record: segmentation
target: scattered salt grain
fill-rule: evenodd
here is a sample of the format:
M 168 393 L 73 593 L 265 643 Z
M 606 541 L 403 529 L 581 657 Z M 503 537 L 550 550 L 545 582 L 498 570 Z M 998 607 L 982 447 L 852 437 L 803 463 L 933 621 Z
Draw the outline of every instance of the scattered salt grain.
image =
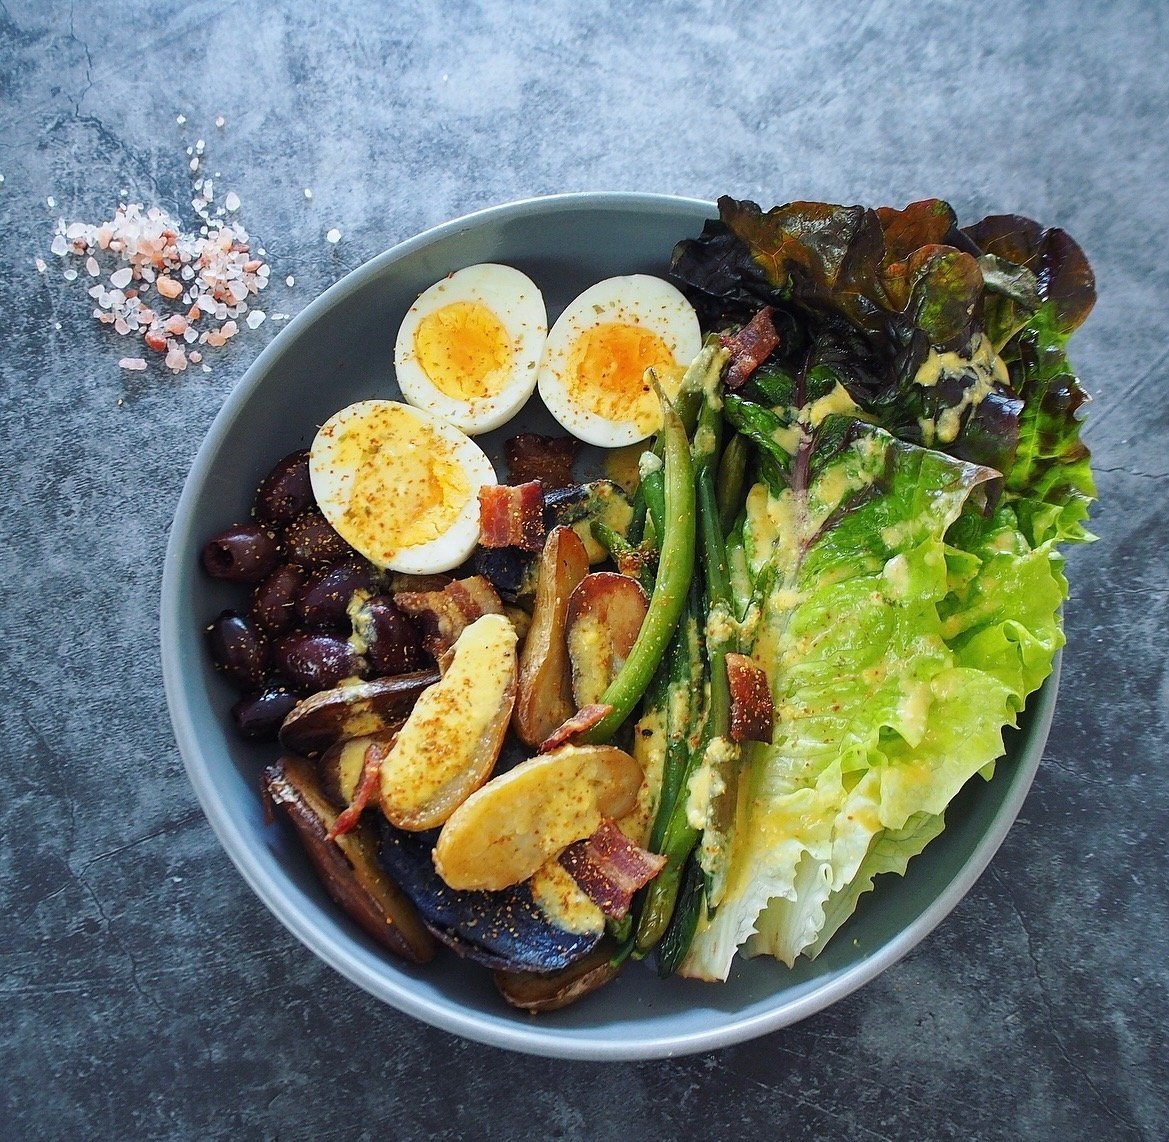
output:
M 110 283 L 115 289 L 122 290 L 126 288 L 131 282 L 133 275 L 132 267 L 126 266 L 115 271 L 110 276 Z
M 334 244 L 340 241 L 342 235 L 340 230 L 336 228 L 332 228 L 325 235 L 327 241 Z
M 47 206 L 52 209 L 56 207 L 56 202 L 54 196 L 49 196 L 46 200 Z
M 225 124 L 225 120 L 223 116 L 218 116 L 215 120 L 215 126 L 218 128 L 223 128 Z
M 291 288 L 295 285 L 295 280 L 294 276 L 290 275 L 286 278 L 286 285 Z
M 256 329 L 265 320 L 266 314 L 260 310 L 252 310 L 248 315 L 246 319 L 247 326 L 252 329 Z
M 189 166 L 189 169 L 193 172 L 197 171 L 199 167 L 199 159 L 200 158 L 196 157 L 191 159 Z
M 238 210 L 241 204 L 239 196 L 234 192 L 228 192 L 224 201 L 227 212 L 234 212 Z
M 179 113 L 176 117 L 176 123 L 179 125 L 183 125 L 187 122 L 185 115 Z
M 309 188 L 304 188 L 304 197 L 307 199 L 312 199 L 313 195 L 313 191 Z
M 119 360 L 118 364 L 122 369 L 130 371 L 141 371 L 147 369 L 147 364 L 146 360 L 140 357 L 134 358 L 127 357 Z
M 77 270 L 72 268 L 67 268 L 62 275 L 63 279 L 67 281 L 74 281 L 78 276 Z
M 45 273 L 47 269 L 47 266 L 43 259 L 39 258 L 34 259 L 36 267 L 39 273 Z
M 54 238 L 50 246 L 51 253 L 58 256 L 63 256 L 68 253 L 69 245 L 65 235 L 58 233 Z
M 86 259 L 85 268 L 88 274 L 92 277 L 96 277 L 100 276 L 100 268 L 98 263 L 94 257 L 91 256 Z

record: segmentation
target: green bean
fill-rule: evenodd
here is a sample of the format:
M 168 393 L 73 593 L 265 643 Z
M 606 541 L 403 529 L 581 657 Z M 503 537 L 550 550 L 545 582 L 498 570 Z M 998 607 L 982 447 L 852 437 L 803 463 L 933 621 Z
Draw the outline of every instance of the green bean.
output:
M 703 873 L 696 856 L 692 851 L 685 864 L 677 897 L 677 903 L 669 923 L 658 945 L 657 954 L 657 966 L 659 975 L 664 978 L 673 974 L 684 958 L 691 942 L 702 910 L 703 896 Z
M 730 533 L 743 506 L 747 480 L 747 466 L 752 446 L 745 437 L 736 432 L 724 448 L 718 469 L 717 494 L 719 522 L 724 535 Z
M 652 523 L 655 534 L 660 537 L 664 530 L 665 506 L 664 469 L 660 467 L 647 473 L 643 479 L 640 486 L 646 505 L 649 519 Z
M 612 708 L 610 713 L 586 734 L 584 740 L 594 744 L 607 742 L 626 720 L 642 697 L 659 665 L 685 607 L 695 559 L 695 483 L 688 439 L 682 420 L 663 394 L 663 442 L 664 502 L 659 561 L 649 607 L 636 640 L 620 670 L 599 700 Z

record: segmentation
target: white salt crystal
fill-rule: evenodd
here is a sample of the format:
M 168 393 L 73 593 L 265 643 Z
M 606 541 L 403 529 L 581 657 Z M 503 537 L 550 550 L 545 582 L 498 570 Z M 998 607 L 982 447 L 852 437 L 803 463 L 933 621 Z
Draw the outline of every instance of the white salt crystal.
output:
M 234 192 L 228 192 L 225 199 L 225 206 L 227 211 L 234 212 L 239 209 L 241 203 L 238 195 Z
M 334 244 L 340 241 L 342 236 L 340 230 L 336 228 L 332 228 L 325 235 L 327 241 Z
M 85 267 L 88 274 L 93 277 L 98 277 L 100 274 L 100 268 L 95 258 L 90 256 L 85 263 Z
M 304 197 L 307 199 L 312 199 L 313 195 L 313 191 L 309 188 L 304 188 Z
M 184 114 L 180 114 L 176 116 L 176 122 L 178 125 L 182 125 L 186 123 L 186 118 Z
M 250 312 L 246 319 L 247 326 L 252 329 L 256 329 L 265 320 L 266 314 L 262 311 L 257 309 Z
M 68 243 L 64 235 L 59 234 L 54 237 L 50 246 L 50 250 L 54 255 L 63 256 L 68 252 Z
M 225 120 L 223 116 L 218 116 L 215 120 L 215 127 L 222 128 L 225 124 Z
M 145 359 L 141 358 L 127 358 L 120 359 L 118 363 L 122 369 L 130 371 L 141 371 L 147 369 L 147 363 Z
M 56 204 L 55 198 L 52 196 L 50 196 L 46 199 L 47 205 L 50 209 L 55 208 Z
M 130 284 L 133 276 L 133 272 L 131 267 L 123 267 L 113 272 L 109 279 L 111 285 L 116 289 L 121 290 Z
M 46 270 L 47 266 L 43 259 L 39 258 L 35 258 L 35 264 L 38 272 L 43 274 Z
M 290 275 L 286 279 L 286 285 L 289 287 L 293 287 L 295 284 L 295 280 L 294 276 Z
M 76 269 L 68 268 L 63 273 L 63 278 L 67 281 L 75 281 L 78 275 Z

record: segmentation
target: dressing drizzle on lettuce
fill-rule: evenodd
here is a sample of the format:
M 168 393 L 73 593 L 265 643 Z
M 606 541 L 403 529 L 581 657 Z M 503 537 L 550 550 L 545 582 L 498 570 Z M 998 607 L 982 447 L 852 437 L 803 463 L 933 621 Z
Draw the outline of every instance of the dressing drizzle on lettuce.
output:
M 961 230 L 949 205 L 934 199 L 892 211 L 796 202 L 764 213 L 754 204 L 725 198 L 699 238 L 678 244 L 672 270 L 710 325 L 745 322 L 762 304 L 774 307 L 782 345 L 724 405 L 727 418 L 754 446 L 756 480 L 727 546 L 744 646 L 767 673 L 777 711 L 773 742 L 746 747 L 731 827 L 703 837 L 704 867 L 721 892 L 705 908 L 680 971 L 704 979 L 725 979 L 737 949 L 786 961 L 818 954 L 881 872 L 898 872 L 943 829 L 945 808 L 976 773 L 988 778 L 1004 749 L 1002 735 L 1049 673 L 1063 638 L 1059 612 L 1067 591 L 1060 545 L 1091 538 L 1084 527 L 1095 491 L 1078 419 L 1087 397 L 1066 358 L 1066 340 L 1093 307 L 1094 287 L 1088 261 L 1065 233 L 1006 215 Z

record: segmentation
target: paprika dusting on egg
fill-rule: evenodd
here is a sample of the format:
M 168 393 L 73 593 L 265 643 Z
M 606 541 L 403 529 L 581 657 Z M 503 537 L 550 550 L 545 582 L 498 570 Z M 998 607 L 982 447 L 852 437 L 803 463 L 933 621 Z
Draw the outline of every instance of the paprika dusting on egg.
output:
M 354 472 L 348 501 L 337 528 L 353 546 L 381 565 L 388 563 L 399 551 L 429 542 L 445 532 L 455 521 L 473 493 L 465 473 L 441 437 L 409 409 L 389 402 L 378 403 L 367 415 L 341 427 L 334 449 L 334 465 Z
M 647 434 L 656 430 L 661 423 L 661 406 L 658 398 L 644 378 L 647 369 L 653 368 L 668 396 L 676 395 L 682 372 L 671 349 L 659 334 L 646 326 L 614 321 L 591 326 L 583 330 L 573 343 L 567 365 L 565 384 L 571 398 L 596 415 L 611 421 L 630 421 Z
M 414 336 L 414 347 L 418 363 L 432 383 L 442 392 L 453 399 L 467 401 L 496 395 L 509 380 L 513 358 L 511 340 L 501 320 L 483 302 L 459 300 L 426 314 L 420 321 Z

